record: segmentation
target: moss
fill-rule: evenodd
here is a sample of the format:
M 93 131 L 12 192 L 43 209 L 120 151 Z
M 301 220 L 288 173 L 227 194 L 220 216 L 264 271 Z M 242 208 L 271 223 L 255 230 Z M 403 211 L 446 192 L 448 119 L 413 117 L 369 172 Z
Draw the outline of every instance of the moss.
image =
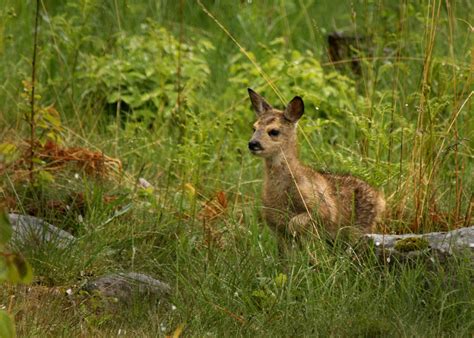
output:
M 429 247 L 429 242 L 425 239 L 421 237 L 409 237 L 407 238 L 401 239 L 396 242 L 394 248 L 400 252 L 408 252 L 425 249 Z

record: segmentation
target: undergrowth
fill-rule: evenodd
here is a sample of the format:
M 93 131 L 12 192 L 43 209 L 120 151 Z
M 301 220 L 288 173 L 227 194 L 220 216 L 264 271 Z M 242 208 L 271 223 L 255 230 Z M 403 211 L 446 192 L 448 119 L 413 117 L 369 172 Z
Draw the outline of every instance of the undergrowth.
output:
M 19 248 L 34 267 L 35 283 L 29 287 L 8 286 L 0 291 L 0 302 L 15 316 L 20 336 L 122 335 L 157 336 L 184 330 L 187 335 L 304 336 L 433 336 L 446 335 L 467 336 L 473 333 L 472 266 L 460 256 L 448 267 L 419 265 L 389 268 L 370 256 L 360 260 L 344 248 L 317 242 L 306 248 L 295 248 L 288 257 L 278 257 L 274 235 L 265 226 L 260 216 L 261 164 L 246 151 L 254 115 L 249 106 L 246 87 L 251 87 L 282 107 L 293 95 L 303 96 L 306 110 L 298 128 L 302 160 L 318 169 L 354 173 L 385 192 L 389 211 L 382 231 L 397 233 L 441 231 L 472 225 L 473 186 L 472 33 L 472 5 L 469 1 L 421 2 L 367 1 L 338 3 L 309 1 L 172 2 L 164 1 L 39 1 L 39 25 L 34 80 L 31 73 L 35 11 L 33 4 L 7 0 L 0 10 L 0 195 L 8 211 L 38 216 L 79 238 L 68 248 L 26 246 Z M 112 271 L 142 271 L 167 282 L 174 288 L 169 304 L 142 304 L 125 309 L 110 308 L 93 298 L 63 296 L 68 288 L 78 292 L 85 281 Z M 330 36 L 345 37 L 338 45 L 327 45 Z

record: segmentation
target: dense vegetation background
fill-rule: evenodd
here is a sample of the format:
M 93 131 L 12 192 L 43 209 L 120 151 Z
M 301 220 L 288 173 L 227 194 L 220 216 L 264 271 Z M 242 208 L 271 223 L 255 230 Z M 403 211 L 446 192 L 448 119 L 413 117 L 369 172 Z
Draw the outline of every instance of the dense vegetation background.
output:
M 57 248 L 20 248 L 34 267 L 35 283 L 27 288 L 10 286 L 0 291 L 0 300 L 15 317 L 19 334 L 27 336 L 114 335 L 170 335 L 178 326 L 191 335 L 416 335 L 469 335 L 474 331 L 472 267 L 461 259 L 452 266 L 429 269 L 422 265 L 391 269 L 379 266 L 373 258 L 362 262 L 338 247 L 315 242 L 312 247 L 295 249 L 291 257 L 278 258 L 274 236 L 260 220 L 261 162 L 245 151 L 254 117 L 249 105 L 246 88 L 251 87 L 281 107 L 295 95 L 303 96 L 307 108 L 299 127 L 301 155 L 306 163 L 324 170 L 352 172 L 384 191 L 390 208 L 383 232 L 425 232 L 471 225 L 474 121 L 472 105 L 473 29 L 471 1 L 192 1 L 64 1 L 46 0 L 37 2 L 4 0 L 0 9 L 0 195 L 9 211 L 39 216 L 80 238 L 65 251 Z M 142 303 L 125 309 L 80 294 L 73 299 L 62 296 L 65 289 L 78 289 L 85 281 L 108 271 L 142 271 L 171 283 L 174 290 L 169 303 Z

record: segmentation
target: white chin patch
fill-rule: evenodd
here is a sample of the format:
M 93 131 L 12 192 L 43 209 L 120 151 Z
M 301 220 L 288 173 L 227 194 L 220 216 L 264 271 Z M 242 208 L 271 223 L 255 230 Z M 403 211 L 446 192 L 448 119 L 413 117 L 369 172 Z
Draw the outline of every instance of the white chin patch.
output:
M 254 150 L 256 151 L 251 151 L 252 154 L 257 156 L 261 156 L 263 152 L 263 150 Z

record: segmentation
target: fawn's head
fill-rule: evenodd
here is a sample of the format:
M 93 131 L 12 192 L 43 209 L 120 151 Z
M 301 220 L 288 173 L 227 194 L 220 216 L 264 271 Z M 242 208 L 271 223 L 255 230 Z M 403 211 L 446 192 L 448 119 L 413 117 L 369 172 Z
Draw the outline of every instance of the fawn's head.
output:
M 297 122 L 304 113 L 304 103 L 300 96 L 295 96 L 289 103 L 284 111 L 275 109 L 261 96 L 249 88 L 248 91 L 253 108 L 257 116 L 257 121 L 253 124 L 254 132 L 248 146 L 252 154 L 267 158 L 279 155 L 282 151 L 287 154 L 291 154 L 296 151 L 296 130 Z

